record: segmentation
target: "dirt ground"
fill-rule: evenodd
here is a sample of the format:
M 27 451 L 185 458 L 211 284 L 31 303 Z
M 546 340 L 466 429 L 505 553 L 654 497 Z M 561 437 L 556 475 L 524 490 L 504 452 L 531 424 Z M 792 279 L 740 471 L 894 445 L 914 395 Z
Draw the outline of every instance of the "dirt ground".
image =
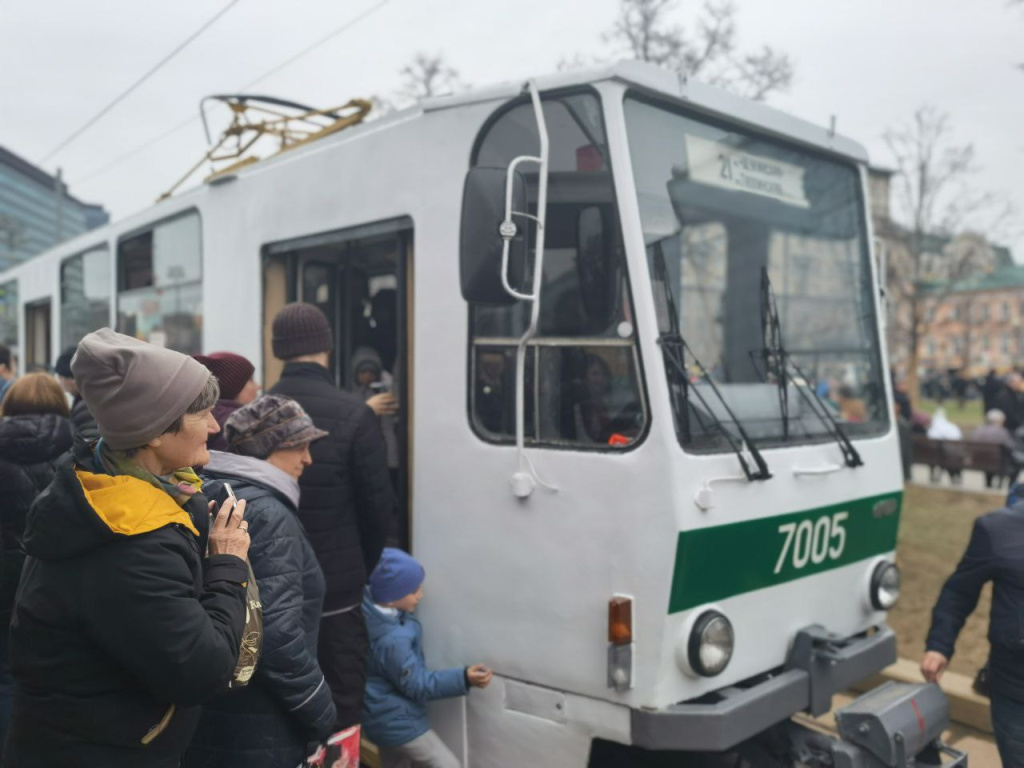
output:
M 907 485 L 905 492 L 897 552 L 897 561 L 901 569 L 903 584 L 901 599 L 887 619 L 897 635 L 899 653 L 903 658 L 919 660 L 924 651 L 924 643 L 930 624 L 931 612 L 943 583 L 956 566 L 966 546 L 976 517 L 995 508 L 999 498 L 987 495 Z M 986 637 L 991 601 L 991 584 L 983 590 L 977 609 L 968 620 L 959 638 L 950 669 L 972 677 L 988 658 L 989 645 Z

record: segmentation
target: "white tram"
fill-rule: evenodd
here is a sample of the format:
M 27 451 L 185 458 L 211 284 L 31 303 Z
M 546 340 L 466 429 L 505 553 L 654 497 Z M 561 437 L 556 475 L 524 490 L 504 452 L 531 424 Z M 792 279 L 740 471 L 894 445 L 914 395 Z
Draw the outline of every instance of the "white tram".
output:
M 691 753 L 736 750 L 755 763 L 866 766 L 935 762 L 949 707 L 935 686 L 890 686 L 862 697 L 839 717 L 843 739 L 826 739 L 788 721 L 796 712 L 824 713 L 836 693 L 896 660 L 895 639 L 884 618 L 899 592 L 893 561 L 903 484 L 893 423 L 866 190 L 866 154 L 859 145 L 819 127 L 646 65 L 627 63 L 439 98 L 227 174 L 113 225 L 92 231 L 0 275 L 0 341 L 18 348 L 23 368 L 43 364 L 101 324 L 189 353 L 229 349 L 251 357 L 269 387 L 281 369 L 270 353 L 270 321 L 284 303 L 299 300 L 319 305 L 335 326 L 334 372 L 340 386 L 352 384 L 351 360 L 359 347 L 373 346 L 395 376 L 401 403 L 401 498 L 414 552 L 427 566 L 429 594 L 421 609 L 432 666 L 487 662 L 497 671 L 491 688 L 435 707 L 434 726 L 467 766 L 685 765 Z

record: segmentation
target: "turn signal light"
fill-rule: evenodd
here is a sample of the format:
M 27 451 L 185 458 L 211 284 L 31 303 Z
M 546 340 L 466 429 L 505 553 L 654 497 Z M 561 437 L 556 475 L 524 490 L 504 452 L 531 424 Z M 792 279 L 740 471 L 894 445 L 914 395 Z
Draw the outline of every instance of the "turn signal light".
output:
M 632 598 L 616 596 L 609 601 L 608 625 L 608 642 L 614 645 L 630 645 L 633 640 Z

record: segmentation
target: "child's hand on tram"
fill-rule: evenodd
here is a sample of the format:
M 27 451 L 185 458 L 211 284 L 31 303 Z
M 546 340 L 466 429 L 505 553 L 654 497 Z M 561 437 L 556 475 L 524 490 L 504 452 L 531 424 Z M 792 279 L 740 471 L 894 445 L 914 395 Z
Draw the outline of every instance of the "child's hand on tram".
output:
M 469 686 L 481 688 L 486 688 L 491 681 L 493 674 L 492 670 L 481 664 L 477 664 L 466 669 L 466 679 Z

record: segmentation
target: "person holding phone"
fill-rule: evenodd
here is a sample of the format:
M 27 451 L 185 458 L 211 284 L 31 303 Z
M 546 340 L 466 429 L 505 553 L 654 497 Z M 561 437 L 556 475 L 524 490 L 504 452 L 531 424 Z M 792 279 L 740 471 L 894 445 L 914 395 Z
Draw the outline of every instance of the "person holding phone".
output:
M 219 429 L 210 412 L 219 395 L 217 380 L 201 364 L 179 353 L 103 329 L 84 337 L 71 363 L 75 381 L 97 423 L 100 440 L 92 446 L 81 441 L 56 463 L 53 481 L 28 512 L 24 537 L 25 564 L 11 622 L 10 661 L 15 687 L 11 724 L 2 763 L 5 768 L 157 768 L 178 765 L 199 721 L 201 705 L 227 688 L 237 662 L 246 616 L 248 532 L 244 505 L 221 504 L 212 523 L 200 480 L 191 467 L 207 462 L 206 437 Z
M 208 703 L 191 746 L 182 764 L 183 768 L 291 768 L 303 762 L 310 742 L 321 741 L 332 733 L 337 711 L 317 657 L 318 634 L 326 584 L 313 550 L 298 519 L 299 479 L 311 464 L 310 445 L 326 437 L 294 399 L 266 394 L 234 412 L 223 426 L 228 452 L 212 451 L 203 472 L 206 492 L 217 499 L 237 497 L 245 506 L 251 534 L 250 563 L 259 588 L 263 615 L 262 655 L 247 686 Z

